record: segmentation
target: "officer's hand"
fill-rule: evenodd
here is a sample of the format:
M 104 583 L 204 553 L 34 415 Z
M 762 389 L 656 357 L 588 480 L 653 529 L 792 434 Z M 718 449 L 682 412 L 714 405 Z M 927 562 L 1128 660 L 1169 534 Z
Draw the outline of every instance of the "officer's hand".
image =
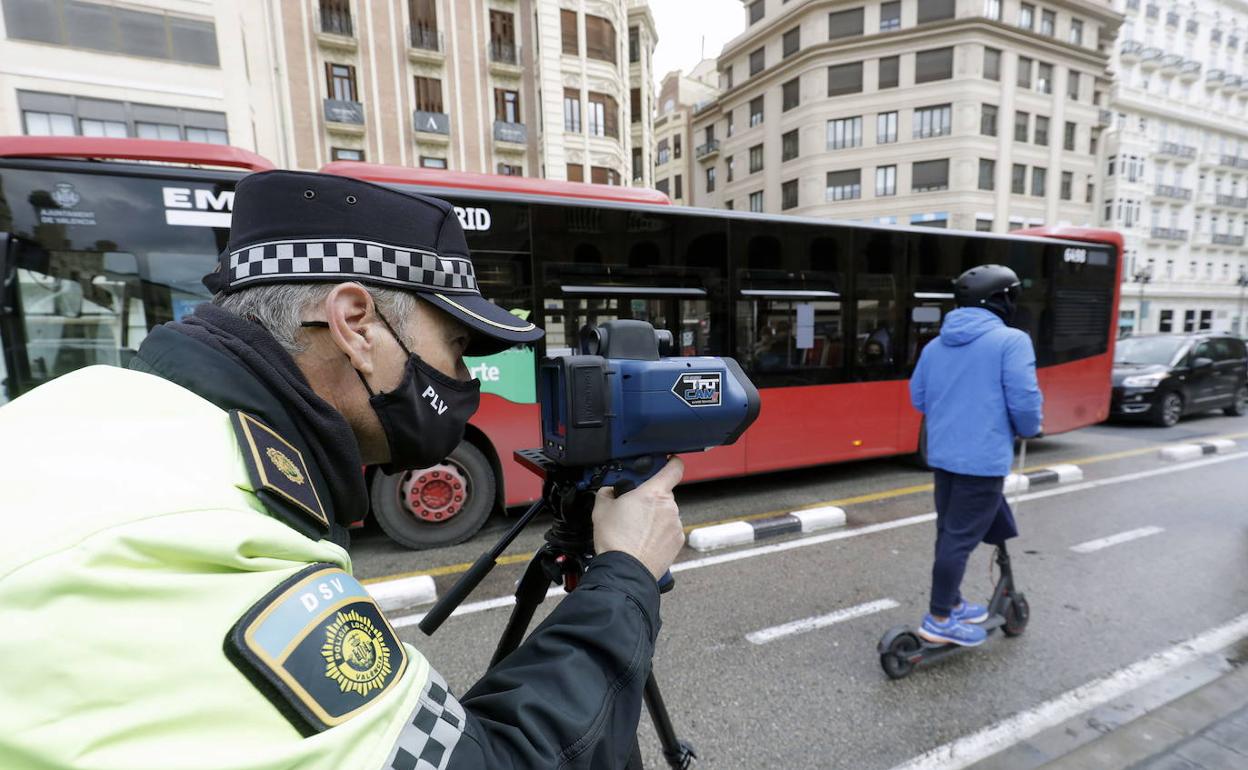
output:
M 685 541 L 673 489 L 683 478 L 684 464 L 680 458 L 673 457 L 653 478 L 617 499 L 612 489 L 604 488 L 598 491 L 592 516 L 596 552 L 622 551 L 638 559 L 657 579 L 667 571 Z

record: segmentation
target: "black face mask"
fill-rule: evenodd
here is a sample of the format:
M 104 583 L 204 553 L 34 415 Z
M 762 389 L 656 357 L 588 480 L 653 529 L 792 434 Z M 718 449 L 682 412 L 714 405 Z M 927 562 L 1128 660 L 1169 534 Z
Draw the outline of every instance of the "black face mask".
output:
M 377 314 L 408 357 L 402 380 L 392 391 L 381 393 L 374 392 L 362 375 L 356 372 L 370 396 L 369 402 L 385 432 L 390 453 L 390 462 L 381 466 L 382 471 L 389 474 L 428 467 L 444 461 L 461 441 L 469 418 L 477 411 L 480 399 L 480 381 L 476 379 L 466 382 L 444 375 L 409 350 L 385 318 Z M 326 322 L 313 321 L 300 324 L 306 327 L 329 327 Z

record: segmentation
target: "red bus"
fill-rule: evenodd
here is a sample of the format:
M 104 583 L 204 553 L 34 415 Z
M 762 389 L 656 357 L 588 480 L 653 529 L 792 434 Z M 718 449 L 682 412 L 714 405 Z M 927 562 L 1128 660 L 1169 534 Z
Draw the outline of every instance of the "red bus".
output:
M 458 208 L 485 296 L 546 328 L 541 344 L 468 363 L 483 382 L 482 406 L 460 448 L 441 466 L 398 476 L 372 471 L 373 513 L 390 537 L 413 548 L 453 543 L 472 535 L 494 511 L 531 501 L 540 493 L 539 481 L 511 459 L 514 449 L 539 445 L 534 371 L 539 358 L 569 350 L 581 326 L 619 318 L 641 319 L 672 331 L 681 354 L 734 356 L 763 392 L 762 416 L 739 443 L 687 458 L 690 481 L 921 452 L 921 416 L 909 406 L 906 382 L 921 350 L 953 307 L 951 279 L 970 266 L 994 261 L 1014 267 L 1026 286 L 1016 324 L 1034 339 L 1046 403 L 1045 433 L 1054 434 L 1099 422 L 1108 414 L 1122 237 L 1112 231 L 1046 227 L 1005 235 L 862 224 L 672 206 L 656 191 L 336 161 L 321 170 L 444 197 Z M 11 257 L 0 297 L 1 402 L 73 368 L 94 363 L 125 364 L 149 328 L 182 316 L 208 296 L 199 281 L 225 243 L 233 186 L 244 172 L 267 167 L 267 161 L 229 148 L 138 140 L 42 139 L 0 137 L 0 230 L 40 244 L 38 264 Z M 140 164 L 98 159 L 162 160 Z M 244 171 L 203 168 L 232 165 Z

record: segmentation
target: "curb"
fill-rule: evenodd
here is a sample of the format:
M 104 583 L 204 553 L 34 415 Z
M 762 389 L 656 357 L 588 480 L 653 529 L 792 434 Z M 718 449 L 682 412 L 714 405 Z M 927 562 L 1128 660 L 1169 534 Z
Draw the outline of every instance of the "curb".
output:
M 1084 476 L 1082 469 L 1075 465 L 1060 464 L 1046 468 L 1021 474 L 1013 473 L 1006 477 L 1003 492 L 1005 494 L 1024 492 L 1038 485 L 1071 483 L 1082 481 Z
M 1173 462 L 1191 460 L 1206 455 L 1219 454 L 1229 452 L 1237 447 L 1236 441 L 1228 439 L 1212 439 L 1204 442 L 1191 442 L 1163 447 L 1159 452 L 1161 459 Z
M 822 507 L 797 511 L 781 516 L 753 521 L 732 522 L 692 529 L 687 538 L 689 546 L 701 552 L 754 542 L 758 540 L 794 533 L 805 533 L 845 525 L 846 515 L 843 509 L 835 507 Z
M 384 612 L 433 603 L 438 599 L 434 579 L 427 575 L 378 582 L 365 585 L 366 589 Z

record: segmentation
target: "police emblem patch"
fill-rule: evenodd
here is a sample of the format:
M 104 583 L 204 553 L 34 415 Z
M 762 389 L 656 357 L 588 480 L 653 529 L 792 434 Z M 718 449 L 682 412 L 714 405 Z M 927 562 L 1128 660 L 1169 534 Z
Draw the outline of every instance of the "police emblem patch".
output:
M 292 482 L 298 485 L 304 485 L 305 479 L 298 467 L 290 458 L 278 449 L 274 447 L 270 447 L 265 450 L 266 455 L 275 467 L 288 479 Z
M 290 577 L 253 606 L 227 635 L 226 650 L 234 664 L 306 735 L 326 730 L 353 717 L 401 680 L 407 666 L 406 650 L 372 598 L 360 583 L 336 565 L 315 564 Z
M 308 537 L 318 538 L 329 529 L 329 520 L 315 486 L 310 478 L 301 452 L 270 427 L 251 415 L 238 411 L 231 411 L 231 418 L 254 491 L 270 511 L 278 515 Z

